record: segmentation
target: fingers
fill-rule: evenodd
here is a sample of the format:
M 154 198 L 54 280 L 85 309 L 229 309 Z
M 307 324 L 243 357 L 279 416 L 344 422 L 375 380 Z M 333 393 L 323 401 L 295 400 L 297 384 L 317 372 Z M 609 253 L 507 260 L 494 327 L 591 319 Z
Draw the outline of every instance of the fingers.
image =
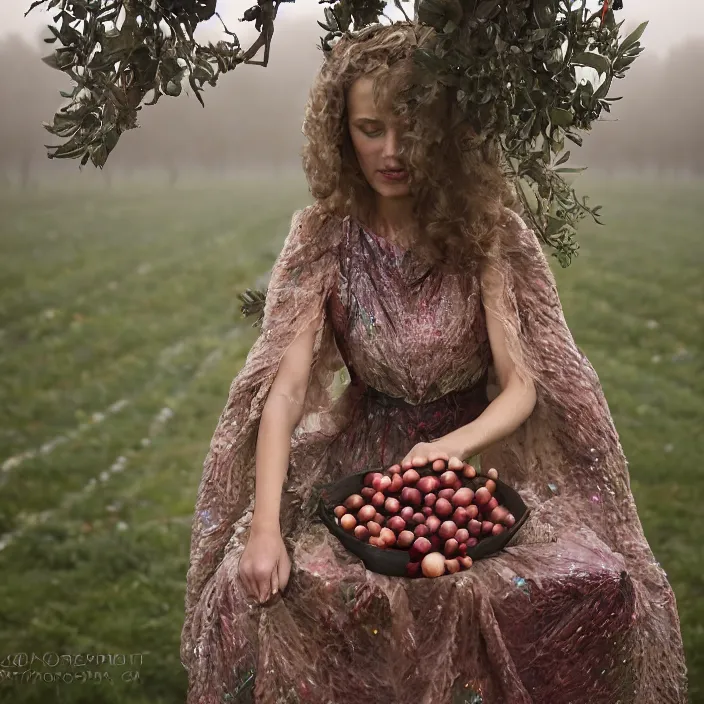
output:
M 464 463 L 459 457 L 454 456 L 449 459 L 448 468 L 452 470 L 460 470 L 464 468 Z
M 413 468 L 421 467 L 427 464 L 427 459 L 420 455 L 414 455 L 410 456 L 402 461 L 401 466 L 403 470 L 407 470 Z
M 258 598 L 256 589 L 250 577 L 246 566 L 243 567 L 242 563 L 240 561 L 239 574 L 239 578 L 241 582 L 244 587 L 246 594 L 252 598 L 256 599 Z
M 442 451 L 434 450 L 430 450 L 427 456 L 427 461 L 424 463 L 432 462 L 432 469 L 435 471 L 441 471 L 446 467 L 449 460 L 449 456 L 446 452 Z
M 239 577 L 248 595 L 261 603 L 268 598 L 270 590 L 271 576 L 271 572 L 267 573 L 257 569 L 257 567 L 251 565 L 247 562 L 240 561 Z
M 267 574 L 262 574 L 258 575 L 256 580 L 257 592 L 260 603 L 263 603 L 269 600 L 271 589 L 271 573 Z
M 256 582 L 251 574 L 248 574 L 246 579 L 247 591 L 248 595 L 253 599 L 257 601 L 260 600 L 258 587 Z
M 276 596 L 278 592 L 279 588 L 279 584 L 278 563 L 274 570 L 272 570 L 271 579 L 271 596 L 272 598 Z
M 274 599 L 279 595 L 281 595 L 287 584 L 289 579 L 291 566 L 287 553 L 284 546 L 281 556 L 272 572 L 270 580 L 270 591 L 264 601 L 268 602 Z
M 435 449 L 423 450 L 419 449 L 406 457 L 401 463 L 401 466 L 404 470 L 412 468 L 418 468 L 423 467 L 432 462 L 433 469 L 437 471 L 444 469 L 446 465 L 450 460 L 449 455 L 444 451 Z M 458 460 L 460 469 L 463 465 L 462 462 Z
M 291 562 L 285 547 L 284 547 L 282 556 L 278 563 L 278 581 L 280 592 L 284 591 L 289 581 L 291 569 Z
M 268 576 L 261 576 L 251 575 L 245 570 L 240 572 L 239 577 L 247 595 L 261 604 L 265 603 L 278 594 L 280 590 L 280 584 L 279 567 L 275 567 Z

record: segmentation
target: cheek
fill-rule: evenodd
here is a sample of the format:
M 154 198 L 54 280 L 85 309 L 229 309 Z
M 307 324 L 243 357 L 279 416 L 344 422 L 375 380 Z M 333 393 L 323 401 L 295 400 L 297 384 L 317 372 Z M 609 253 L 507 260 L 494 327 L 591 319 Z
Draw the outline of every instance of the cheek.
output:
M 354 148 L 360 165 L 365 173 L 374 172 L 377 168 L 376 164 L 378 159 L 380 150 L 376 143 L 370 140 L 357 139 L 353 139 Z

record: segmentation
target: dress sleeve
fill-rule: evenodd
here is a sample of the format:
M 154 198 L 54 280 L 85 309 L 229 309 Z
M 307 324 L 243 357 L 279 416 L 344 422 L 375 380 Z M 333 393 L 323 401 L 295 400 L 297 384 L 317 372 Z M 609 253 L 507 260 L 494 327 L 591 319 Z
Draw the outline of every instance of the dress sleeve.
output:
M 327 337 L 326 301 L 338 271 L 338 244 L 341 228 L 337 218 L 321 212 L 316 204 L 294 213 L 289 233 L 273 267 L 265 299 L 261 332 L 251 349 L 242 368 L 231 383 L 227 401 L 216 426 L 204 464 L 193 517 L 189 566 L 185 601 L 186 617 L 182 633 L 181 654 L 183 665 L 187 668 L 193 653 L 190 624 L 201 592 L 222 559 L 234 530 L 233 523 L 252 507 L 255 482 L 255 453 L 261 412 L 283 356 L 298 334 L 314 320 L 320 318 L 315 338 L 311 377 L 303 409 L 304 416 L 326 403 L 330 376 L 327 366 L 329 350 L 323 343 Z
M 605 546 L 623 556 L 635 593 L 632 670 L 635 674 L 635 701 L 657 701 L 680 702 L 686 689 L 683 648 L 674 594 L 645 537 L 631 489 L 628 465 L 598 375 L 584 353 L 577 346 L 565 319 L 555 280 L 537 237 L 516 213 L 509 214 L 492 259 L 502 293 L 495 300 L 509 340 L 509 353 L 520 372 L 535 381 L 537 400 L 533 413 L 519 429 L 481 454 L 482 465 L 498 467 L 501 478 L 519 491 L 531 509 L 532 530 L 518 532 L 519 542 L 549 541 L 566 529 L 587 537 L 597 552 Z

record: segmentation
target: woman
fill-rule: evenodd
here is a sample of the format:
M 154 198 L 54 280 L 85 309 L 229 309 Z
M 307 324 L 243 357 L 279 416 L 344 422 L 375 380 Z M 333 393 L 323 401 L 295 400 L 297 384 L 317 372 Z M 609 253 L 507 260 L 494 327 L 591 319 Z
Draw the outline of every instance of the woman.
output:
M 296 213 L 268 287 L 261 334 L 232 385 L 205 463 L 194 518 L 181 658 L 189 673 L 189 703 L 208 704 L 222 701 L 427 704 L 455 703 L 686 702 L 685 666 L 674 594 L 645 540 L 630 490 L 627 466 L 596 372 L 576 346 L 564 320 L 553 278 L 536 238 L 514 211 L 511 191 L 501 172 L 498 150 L 461 119 L 447 90 L 420 82 L 409 58 L 415 46 L 433 41 L 434 31 L 400 22 L 339 41 L 321 69 L 306 108 L 304 166 L 316 203 Z M 316 487 L 367 468 L 445 460 L 450 466 L 479 454 L 482 468 L 497 467 L 503 480 L 518 489 L 533 512 L 507 549 L 461 573 L 436 579 L 400 579 L 369 572 L 315 518 Z M 352 381 L 337 397 L 333 375 L 346 366 Z

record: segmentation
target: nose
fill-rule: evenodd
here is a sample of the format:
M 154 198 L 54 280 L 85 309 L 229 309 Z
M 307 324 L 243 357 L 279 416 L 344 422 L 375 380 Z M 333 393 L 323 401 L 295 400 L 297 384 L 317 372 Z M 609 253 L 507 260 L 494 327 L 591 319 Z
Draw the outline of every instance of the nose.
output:
M 397 128 L 389 128 L 387 130 L 384 142 L 382 157 L 390 161 L 398 158 L 399 154 L 399 148 L 400 140 Z

